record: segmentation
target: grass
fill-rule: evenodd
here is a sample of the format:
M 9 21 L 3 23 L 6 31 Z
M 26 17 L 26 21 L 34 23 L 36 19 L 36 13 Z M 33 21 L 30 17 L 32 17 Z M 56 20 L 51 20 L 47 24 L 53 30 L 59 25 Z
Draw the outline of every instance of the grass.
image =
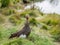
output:
M 20 1 L 18 0 L 13 0 L 13 2 L 14 6 L 4 7 L 6 8 L 0 8 L 0 14 L 1 12 L 0 19 L 0 23 L 1 21 L 0 26 L 0 45 L 56 45 L 54 44 L 55 40 L 56 40 L 60 41 L 60 15 L 56 14 L 45 14 L 41 12 L 36 9 L 33 10 L 29 9 L 24 10 L 22 9 L 23 5 L 19 4 L 22 6 L 18 6 L 18 4 L 16 4 Z M 31 30 L 31 33 L 28 38 L 17 38 L 9 39 L 9 38 L 11 34 L 16 32 L 22 29 L 24 25 L 25 21 L 25 15 L 28 14 L 29 14 L 30 18 L 29 18 Z M 17 12 L 18 8 L 19 10 L 21 9 L 24 11 L 21 12 Z M 10 24 L 7 23 L 11 23 L 11 26 L 9 27 Z M 41 18 L 42 17 L 44 18 Z M 7 28 L 8 27 L 10 28 Z
M 29 37 L 27 38 L 29 39 L 23 38 L 17 38 L 9 39 L 9 36 L 13 33 L 17 31 L 16 27 L 14 28 L 10 28 L 9 30 L 5 28 L 0 26 L 0 44 L 3 45 L 54 45 L 52 40 L 50 40 L 50 38 L 43 36 L 43 39 L 42 36 L 37 35 L 39 34 L 34 34 L 36 33 L 32 31 Z
M 59 18 L 59 15 L 55 16 L 54 15 L 48 15 L 45 18 L 44 16 L 41 16 L 44 17 L 43 19 L 40 20 L 35 20 L 36 17 L 33 17 L 33 21 L 32 20 L 30 24 L 32 24 L 33 22 L 34 26 L 32 25 L 29 26 L 32 28 L 32 31 L 29 37 L 28 37 L 28 39 L 25 39 L 25 38 L 13 38 L 13 39 L 9 39 L 9 37 L 12 33 L 19 31 L 20 29 L 22 29 L 22 27 L 25 25 L 23 24 L 25 22 L 25 18 L 24 17 L 19 17 L 20 15 L 10 15 L 10 16 L 5 16 L 5 17 L 9 17 L 7 19 L 9 19 L 11 18 L 14 19 L 16 22 L 13 22 L 20 25 L 14 25 L 15 26 L 9 27 L 9 28 L 5 28 L 4 26 L 1 25 L 0 27 L 0 43 L 1 45 L 54 45 L 54 43 L 51 37 L 48 36 L 47 34 L 49 33 L 49 35 L 54 35 L 52 37 L 54 37 L 53 39 L 55 39 L 56 41 L 55 34 L 58 40 L 60 40 L 58 39 L 59 37 L 58 37 L 59 35 L 57 35 L 57 32 L 55 32 L 55 29 L 58 30 L 59 29 L 59 26 L 58 26 L 58 28 L 57 27 L 55 27 L 56 25 L 59 25 L 59 20 L 60 18 Z M 54 30 L 54 34 L 52 34 L 53 30 Z M 17 21 L 21 21 L 21 23 Z M 19 27 L 19 30 L 17 30 L 18 28 Z M 34 25 L 37 24 L 37 26 Z M 18 26 L 21 25 L 20 27 Z M 32 18 L 30 18 L 31 20 Z M 55 28 L 53 28 L 54 26 Z M 19 20 L 22 19 L 22 20 Z M 53 18 L 53 17 L 55 17 Z M 10 21 L 8 20 L 8 21 Z M 32 16 L 31 16 L 32 17 Z M 13 24 L 13 23 L 12 23 Z M 39 24 L 38 24 L 39 23 Z M 23 26 L 22 26 L 23 25 Z M 39 25 L 39 26 L 38 26 Z M 33 27 L 33 28 L 32 28 Z M 51 32 L 50 31 L 51 31 Z M 50 33 L 49 32 L 50 32 Z M 51 34 L 50 34 L 51 33 Z

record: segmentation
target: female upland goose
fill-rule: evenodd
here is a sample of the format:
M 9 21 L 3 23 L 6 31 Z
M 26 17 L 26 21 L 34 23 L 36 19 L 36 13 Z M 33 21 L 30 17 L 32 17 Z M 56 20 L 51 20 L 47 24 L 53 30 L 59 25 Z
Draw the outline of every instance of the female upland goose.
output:
M 12 35 L 8 38 L 20 37 L 21 37 L 25 38 L 23 37 L 27 38 L 29 35 L 31 31 L 31 30 L 29 26 L 28 18 L 30 17 L 26 16 L 26 21 L 25 25 L 22 30 L 19 31 L 15 33 L 11 34 Z

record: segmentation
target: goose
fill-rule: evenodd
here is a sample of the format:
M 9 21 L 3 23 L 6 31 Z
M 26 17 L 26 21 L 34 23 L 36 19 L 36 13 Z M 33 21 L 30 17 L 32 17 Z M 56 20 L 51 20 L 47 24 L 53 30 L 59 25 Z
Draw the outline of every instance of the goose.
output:
M 28 38 L 28 36 L 29 36 L 31 32 L 31 28 L 30 28 L 28 20 L 29 18 L 30 17 L 26 16 L 26 22 L 23 28 L 19 31 L 15 33 L 11 34 L 12 35 L 8 38 L 11 39 L 9 38 L 19 37 L 24 38 Z

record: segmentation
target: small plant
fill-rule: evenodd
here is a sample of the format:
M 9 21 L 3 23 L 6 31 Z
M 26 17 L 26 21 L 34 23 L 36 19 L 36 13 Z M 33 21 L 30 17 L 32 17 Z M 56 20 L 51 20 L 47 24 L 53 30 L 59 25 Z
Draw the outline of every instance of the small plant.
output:
M 1 16 L 0 17 L 0 24 L 4 23 L 5 19 Z
M 2 3 L 1 7 L 7 7 L 9 5 L 10 1 L 11 0 L 1 0 L 1 5 Z
M 19 2 L 21 0 L 13 0 L 14 5 L 15 4 Z
M 41 22 L 45 23 L 45 24 L 50 26 L 53 25 L 55 26 L 56 25 L 59 23 L 59 19 L 54 20 L 56 19 L 48 19 L 50 18 L 44 20 Z M 58 21 L 58 22 L 57 23 L 57 21 Z
M 48 30 L 48 27 L 44 25 L 43 24 L 42 29 Z
M 55 45 L 51 42 L 54 42 L 52 41 L 48 38 L 45 37 L 43 38 L 40 36 L 32 32 L 30 35 L 29 40 L 31 41 L 36 45 Z
M 32 11 L 28 14 L 31 16 L 36 17 L 37 15 Z
M 55 41 L 59 41 L 60 43 L 60 25 L 58 25 L 56 26 L 50 30 L 50 32 L 52 36 L 55 40 Z
M 9 19 L 9 21 L 15 25 L 19 25 L 20 24 L 22 20 L 21 19 L 18 15 L 14 15 L 13 17 L 12 15 Z
M 4 12 L 3 13 L 7 16 L 8 16 L 15 13 L 16 12 L 12 9 L 8 9 Z
M 30 20 L 30 24 L 34 26 L 37 26 L 38 23 L 36 19 L 35 18 L 31 18 Z

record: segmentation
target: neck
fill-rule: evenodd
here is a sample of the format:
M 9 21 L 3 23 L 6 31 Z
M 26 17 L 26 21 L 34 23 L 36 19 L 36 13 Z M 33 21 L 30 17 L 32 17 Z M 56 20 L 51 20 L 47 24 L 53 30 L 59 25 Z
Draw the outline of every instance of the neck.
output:
M 25 25 L 25 26 L 29 25 L 29 23 L 27 19 Z

